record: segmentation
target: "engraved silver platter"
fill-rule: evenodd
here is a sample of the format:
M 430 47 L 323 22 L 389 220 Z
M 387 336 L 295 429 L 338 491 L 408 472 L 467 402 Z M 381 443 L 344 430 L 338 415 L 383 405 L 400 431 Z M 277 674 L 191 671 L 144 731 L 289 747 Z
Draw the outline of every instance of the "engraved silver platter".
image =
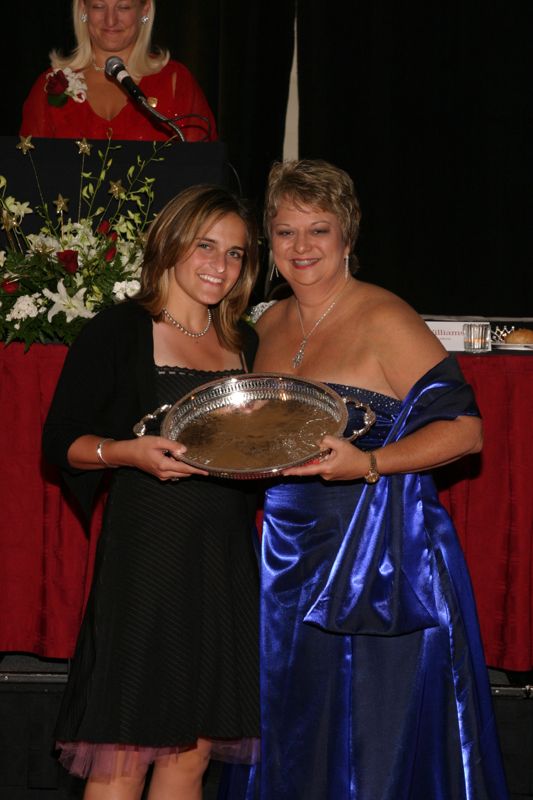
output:
M 325 435 L 342 436 L 348 423 L 347 402 L 361 409 L 362 426 L 345 437 L 349 441 L 364 435 L 375 422 L 375 415 L 371 408 L 354 397 L 345 398 L 323 383 L 276 373 L 249 373 L 220 379 L 204 384 L 186 395 L 173 405 L 162 406 L 144 417 L 133 429 L 137 436 L 145 435 L 148 424 L 164 414 L 160 430 L 162 436 L 182 443 L 188 448 L 181 460 L 212 474 L 227 478 L 260 478 L 274 475 L 282 470 L 324 456 L 318 445 Z

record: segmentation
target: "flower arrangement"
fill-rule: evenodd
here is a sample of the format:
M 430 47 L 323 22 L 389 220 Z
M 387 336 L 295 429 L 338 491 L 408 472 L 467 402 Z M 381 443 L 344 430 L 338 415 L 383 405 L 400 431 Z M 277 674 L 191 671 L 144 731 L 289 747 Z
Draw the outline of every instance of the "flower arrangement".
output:
M 104 150 L 98 150 L 96 169 L 90 169 L 91 148 L 95 147 L 84 139 L 76 142 L 81 160 L 78 212 L 73 220 L 68 213 L 69 199 L 59 194 L 52 205 L 42 195 L 36 169 L 32 161 L 41 201 L 35 209 L 8 194 L 7 180 L 0 174 L 0 226 L 7 244 L 0 252 L 0 340 L 7 344 L 13 341 L 24 342 L 27 348 L 34 343 L 56 343 L 71 344 L 85 322 L 103 308 L 135 294 L 138 288 L 145 232 L 153 216 L 151 212 L 154 197 L 153 180 L 144 173 L 151 160 L 163 160 L 159 151 L 169 143 L 154 143 L 152 155 L 145 159 L 137 158 L 137 162 L 128 169 L 124 180 L 112 181 L 108 179 L 113 149 L 120 147 L 109 140 Z M 42 218 L 42 224 L 37 233 L 26 234 L 23 229 L 29 215 L 36 213 Z M 21 137 L 17 148 L 31 160 L 34 146 L 29 137 Z M 104 191 L 105 202 L 98 201 Z

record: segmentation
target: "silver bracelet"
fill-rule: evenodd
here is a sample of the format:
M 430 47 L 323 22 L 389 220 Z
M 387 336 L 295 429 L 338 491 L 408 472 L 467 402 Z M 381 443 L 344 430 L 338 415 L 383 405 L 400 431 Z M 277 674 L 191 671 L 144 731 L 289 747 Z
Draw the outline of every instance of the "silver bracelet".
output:
M 99 460 L 105 467 L 110 468 L 117 468 L 117 465 L 113 465 L 108 463 L 104 458 L 102 453 L 103 445 L 107 442 L 112 441 L 116 441 L 111 438 L 102 438 L 98 443 L 96 447 L 96 454 Z

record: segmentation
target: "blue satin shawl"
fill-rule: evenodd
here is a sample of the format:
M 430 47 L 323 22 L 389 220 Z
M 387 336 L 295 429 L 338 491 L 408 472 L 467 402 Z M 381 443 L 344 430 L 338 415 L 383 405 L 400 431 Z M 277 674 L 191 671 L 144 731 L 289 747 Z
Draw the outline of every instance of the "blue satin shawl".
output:
M 439 625 L 439 614 L 435 600 L 430 549 L 431 530 L 443 534 L 451 524 L 447 512 L 439 502 L 432 478 L 424 472 L 383 476 L 377 484 L 365 486 L 328 578 L 317 599 L 305 616 L 305 620 L 332 632 L 352 634 L 362 633 L 392 636 Z M 464 381 L 455 359 L 449 357 L 438 364 L 418 381 L 406 397 L 383 445 L 397 441 L 435 420 L 452 420 L 458 416 L 479 414 L 472 390 Z

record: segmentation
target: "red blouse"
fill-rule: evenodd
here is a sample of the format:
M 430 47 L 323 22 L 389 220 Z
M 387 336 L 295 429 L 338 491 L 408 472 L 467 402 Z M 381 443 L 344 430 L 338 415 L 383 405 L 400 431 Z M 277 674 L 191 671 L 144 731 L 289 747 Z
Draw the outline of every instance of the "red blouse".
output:
M 173 135 L 172 130 L 163 123 L 159 122 L 130 98 L 122 110 L 109 121 L 95 113 L 88 100 L 78 104 L 70 97 L 62 107 L 56 107 L 48 103 L 48 95 L 43 91 L 49 69 L 38 77 L 24 103 L 20 133 L 24 136 L 31 135 L 35 137 L 105 139 L 109 137 L 118 140 L 164 140 Z M 177 121 L 187 141 L 212 141 L 217 139 L 215 120 L 201 89 L 188 69 L 179 62 L 171 60 L 159 73 L 143 77 L 138 85 L 148 98 L 157 98 L 157 111 L 170 119 L 183 115 L 199 115 Z

